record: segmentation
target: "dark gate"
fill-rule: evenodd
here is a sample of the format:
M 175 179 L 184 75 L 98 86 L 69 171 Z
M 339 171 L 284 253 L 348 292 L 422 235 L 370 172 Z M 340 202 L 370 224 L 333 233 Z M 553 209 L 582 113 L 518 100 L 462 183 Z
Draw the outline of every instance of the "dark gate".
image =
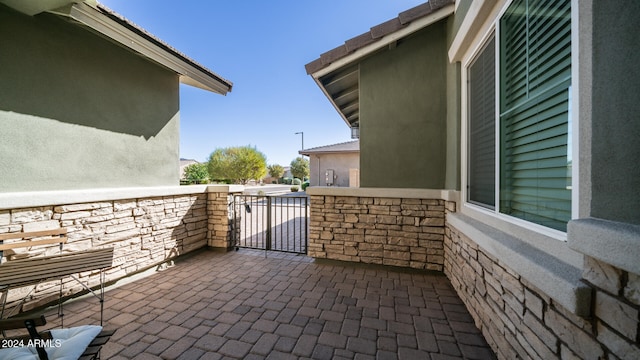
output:
M 247 248 L 306 254 L 308 241 L 308 226 L 309 202 L 307 196 L 278 196 L 256 195 L 235 195 L 233 206 L 233 221 L 234 229 L 233 233 L 236 248 Z

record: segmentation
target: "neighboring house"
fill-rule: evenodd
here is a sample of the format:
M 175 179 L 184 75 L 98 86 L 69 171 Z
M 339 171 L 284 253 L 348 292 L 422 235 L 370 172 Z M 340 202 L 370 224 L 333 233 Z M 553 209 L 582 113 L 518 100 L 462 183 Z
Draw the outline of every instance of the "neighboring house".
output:
M 284 172 L 281 178 L 277 178 L 271 177 L 271 175 L 267 173 L 266 177 L 262 179 L 262 183 L 265 184 L 272 184 L 277 182 L 282 178 L 291 178 L 293 177 L 290 170 L 290 166 L 283 166 L 284 170 Z
M 640 77 L 635 59 L 640 55 L 640 43 L 637 38 L 640 15 L 640 2 L 575 0 L 541 2 L 519 0 L 429 1 L 377 26 L 325 53 L 305 67 L 349 126 L 360 130 L 361 190 L 311 188 L 312 217 L 326 211 L 326 225 L 312 225 L 310 247 L 317 257 L 443 269 L 499 358 L 639 358 L 640 266 L 640 169 L 632 159 L 640 159 Z M 397 220 L 413 233 L 394 232 L 394 237 L 375 237 L 376 243 L 367 244 L 368 235 L 357 232 L 372 221 L 371 215 L 338 214 L 340 208 L 326 209 L 340 198 L 341 203 L 407 206 L 395 217 L 377 215 L 376 221 L 394 225 Z M 342 216 L 358 223 L 340 253 L 337 245 L 347 236 L 337 233 L 332 237 L 331 220 Z M 428 204 L 445 215 L 431 219 L 418 209 Z
M 309 157 L 310 173 L 309 181 L 311 186 L 328 186 L 359 187 L 359 160 L 360 156 L 359 145 L 359 140 L 307 149 L 298 152 Z
M 179 84 L 184 83 L 223 95 L 232 90 L 231 83 L 95 1 L 47 0 L 0 0 L 0 121 L 2 128 L 0 135 L 0 192 L 12 192 L 160 186 L 175 186 L 179 181 Z
M 194 164 L 198 164 L 199 162 L 193 159 L 188 159 L 180 158 L 180 180 L 184 180 L 185 178 L 185 168 L 189 165 Z

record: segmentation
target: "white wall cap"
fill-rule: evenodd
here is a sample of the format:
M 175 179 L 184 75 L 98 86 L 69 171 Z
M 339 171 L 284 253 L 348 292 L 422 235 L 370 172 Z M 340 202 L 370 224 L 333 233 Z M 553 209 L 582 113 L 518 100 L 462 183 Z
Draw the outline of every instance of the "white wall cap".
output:
M 148 187 L 113 188 L 90 189 L 55 191 L 17 192 L 0 194 L 0 210 L 25 208 L 94 202 L 155 197 L 195 194 L 200 194 L 210 192 L 242 192 L 245 186 L 237 185 L 191 185 L 189 186 L 170 186 Z
M 314 187 L 306 188 L 306 193 L 313 196 L 317 195 L 322 196 L 341 196 L 364 197 L 395 198 L 437 199 L 441 199 L 447 201 L 453 201 L 458 202 L 460 197 L 459 191 L 453 190 L 431 189 L 390 188 L 362 188 L 340 187 Z

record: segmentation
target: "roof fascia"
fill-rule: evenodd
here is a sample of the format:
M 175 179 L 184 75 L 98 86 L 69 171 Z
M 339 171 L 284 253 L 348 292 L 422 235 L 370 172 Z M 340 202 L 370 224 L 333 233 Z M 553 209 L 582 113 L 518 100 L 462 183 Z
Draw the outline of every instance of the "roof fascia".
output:
M 422 18 L 413 21 L 407 26 L 393 33 L 386 35 L 377 41 L 358 49 L 352 53 L 339 59 L 327 66 L 310 75 L 316 80 L 321 77 L 352 63 L 360 60 L 370 54 L 395 43 L 399 40 L 413 33 L 449 16 L 454 13 L 455 5 L 450 4 Z
M 320 150 L 316 151 L 312 150 L 307 151 L 303 150 L 300 150 L 299 153 L 303 155 L 307 155 L 308 156 L 314 154 L 345 154 L 358 153 L 361 151 L 359 150 Z
M 220 94 L 225 95 L 231 90 L 232 85 L 197 68 L 194 64 L 175 55 L 123 26 L 92 7 L 83 3 L 76 3 L 69 8 L 67 16 L 86 25 L 122 45 L 141 54 L 149 59 L 170 69 L 180 75 L 180 81 L 183 83 Z

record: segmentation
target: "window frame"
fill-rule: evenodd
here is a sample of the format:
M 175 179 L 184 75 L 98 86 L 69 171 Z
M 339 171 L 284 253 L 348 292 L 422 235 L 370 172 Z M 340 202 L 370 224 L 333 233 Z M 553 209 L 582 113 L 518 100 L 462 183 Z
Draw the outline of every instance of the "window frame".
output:
M 495 6 L 473 40 L 471 45 L 463 55 L 461 63 L 461 187 L 461 211 L 472 215 L 476 213 L 482 216 L 487 215 L 508 226 L 514 225 L 557 240 L 566 241 L 567 233 L 500 212 L 500 141 L 501 137 L 500 128 L 500 106 L 501 80 L 500 63 L 501 59 L 500 48 L 500 20 L 514 0 L 501 0 Z M 469 201 L 469 133 L 469 74 L 470 68 L 492 37 L 495 39 L 495 151 L 496 160 L 495 165 L 495 207 L 491 208 Z M 578 156 L 580 135 L 578 113 L 579 95 L 571 89 L 578 89 L 578 40 L 577 35 L 578 17 L 578 0 L 571 0 L 571 81 L 569 87 L 570 95 L 568 100 L 569 112 L 569 131 L 571 135 L 571 139 L 568 144 L 570 154 L 573 160 L 571 171 L 571 220 L 579 217 L 579 167 Z

